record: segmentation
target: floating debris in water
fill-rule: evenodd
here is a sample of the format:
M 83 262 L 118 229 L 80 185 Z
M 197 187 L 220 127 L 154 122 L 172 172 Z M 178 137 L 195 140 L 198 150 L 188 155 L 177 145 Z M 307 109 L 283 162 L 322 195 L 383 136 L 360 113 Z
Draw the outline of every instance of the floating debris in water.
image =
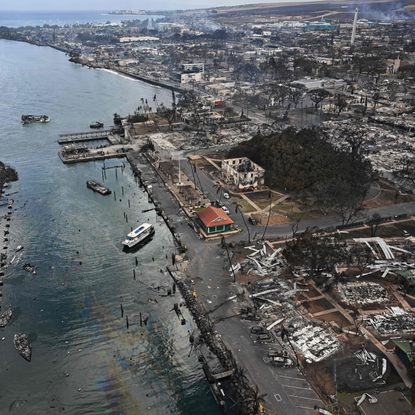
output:
M 13 315 L 11 304 L 8 309 L 3 313 L 0 319 L 0 327 L 4 327 L 8 324 L 12 317 L 12 313 Z
M 14 335 L 14 345 L 16 349 L 22 357 L 23 357 L 29 362 L 31 361 L 32 349 L 29 341 L 25 333 L 19 333 Z

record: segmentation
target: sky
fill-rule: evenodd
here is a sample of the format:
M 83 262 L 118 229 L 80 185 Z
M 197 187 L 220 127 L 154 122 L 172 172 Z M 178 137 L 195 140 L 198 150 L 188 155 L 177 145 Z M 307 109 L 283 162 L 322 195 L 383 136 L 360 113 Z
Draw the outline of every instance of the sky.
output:
M 245 4 L 268 3 L 275 3 L 271 0 L 151 0 L 151 2 L 140 0 L 16 0 L 10 1 L 4 0 L 0 0 L 0 10 L 30 11 L 45 10 L 51 11 L 58 10 L 118 10 L 122 9 L 137 10 L 158 10 L 189 9 L 215 7 Z M 290 2 L 290 0 L 282 0 L 282 2 Z

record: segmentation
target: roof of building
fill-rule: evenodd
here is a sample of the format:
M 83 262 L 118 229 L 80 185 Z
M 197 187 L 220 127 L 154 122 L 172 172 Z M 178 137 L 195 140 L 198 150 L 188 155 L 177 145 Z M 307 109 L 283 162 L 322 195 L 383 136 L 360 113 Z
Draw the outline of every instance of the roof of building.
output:
M 199 218 L 207 228 L 215 226 L 218 226 L 232 224 L 235 222 L 220 208 L 216 208 L 212 206 L 210 206 L 205 209 L 201 211 L 197 211 L 196 213 Z
M 393 340 L 393 341 L 397 347 L 401 349 L 408 357 L 408 359 L 412 362 L 414 361 L 415 355 L 415 350 L 413 347 L 413 343 L 408 341 L 409 340 Z

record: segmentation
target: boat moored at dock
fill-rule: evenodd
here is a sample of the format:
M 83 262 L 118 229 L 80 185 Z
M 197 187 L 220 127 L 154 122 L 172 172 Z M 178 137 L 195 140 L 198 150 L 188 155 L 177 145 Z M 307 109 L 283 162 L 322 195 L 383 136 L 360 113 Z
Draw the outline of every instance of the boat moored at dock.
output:
M 36 123 L 34 122 L 46 123 L 50 121 L 50 117 L 45 115 L 22 115 L 22 123 L 25 124 Z
M 103 195 L 108 195 L 112 193 L 111 190 L 105 187 L 99 183 L 91 180 L 90 180 L 86 182 L 86 186 L 99 193 Z
M 130 248 L 143 241 L 147 238 L 155 234 L 155 229 L 153 225 L 148 223 L 144 223 L 137 228 L 135 229 L 127 235 L 126 239 L 122 242 L 123 244 L 126 248 Z

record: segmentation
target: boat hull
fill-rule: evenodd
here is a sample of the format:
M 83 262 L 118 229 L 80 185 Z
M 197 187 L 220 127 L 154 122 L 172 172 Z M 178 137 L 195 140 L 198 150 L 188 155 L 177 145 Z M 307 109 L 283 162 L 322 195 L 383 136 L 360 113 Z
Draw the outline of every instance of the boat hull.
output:
M 29 362 L 31 361 L 32 352 L 32 348 L 30 343 L 26 334 L 22 333 L 19 333 L 14 335 L 14 345 L 19 354 Z
M 123 241 L 123 246 L 127 249 L 129 249 L 144 241 L 149 238 L 155 234 L 155 230 L 154 227 L 152 228 L 150 228 L 148 232 L 144 234 L 144 233 L 131 240 L 127 240 Z

